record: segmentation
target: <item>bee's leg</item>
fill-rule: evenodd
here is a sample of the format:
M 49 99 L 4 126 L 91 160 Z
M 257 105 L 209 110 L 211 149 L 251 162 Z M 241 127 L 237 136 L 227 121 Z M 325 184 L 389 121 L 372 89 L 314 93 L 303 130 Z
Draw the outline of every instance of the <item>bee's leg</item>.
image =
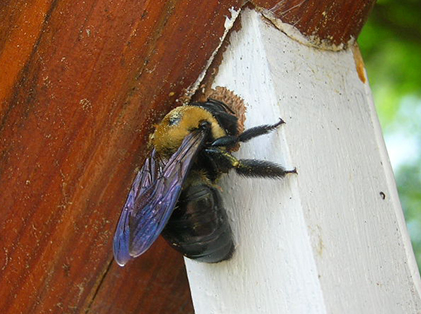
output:
M 287 170 L 283 167 L 273 162 L 251 159 L 240 159 L 235 167 L 236 172 L 241 175 L 249 177 L 253 177 L 276 178 L 281 178 L 290 173 L 297 173 L 296 167 L 291 170 Z
M 226 173 L 231 169 L 235 167 L 238 163 L 238 159 L 236 158 L 227 151 L 225 149 L 221 149 L 217 147 L 210 147 L 205 149 L 205 153 L 210 160 L 212 161 L 212 164 L 216 166 L 219 172 Z
M 229 148 L 235 146 L 238 142 L 238 137 L 236 136 L 231 136 L 227 135 L 229 136 L 224 136 L 217 139 L 210 145 L 213 147 L 225 147 Z
M 283 177 L 287 174 L 292 173 L 297 173 L 296 169 L 291 170 L 287 170 L 283 167 L 275 163 L 260 160 L 250 159 L 237 159 L 227 151 L 212 147 L 205 150 L 206 154 L 211 158 L 218 167 L 219 171 L 226 173 L 231 169 L 235 169 L 237 173 L 244 176 L 253 177 L 279 178 Z
M 246 142 L 255 137 L 266 134 L 273 130 L 282 124 L 286 123 L 280 118 L 279 122 L 276 123 L 271 125 L 264 125 L 251 128 L 246 130 L 241 134 L 238 137 L 238 141 L 241 142 Z
M 272 125 L 264 125 L 251 128 L 245 131 L 237 137 L 235 136 L 226 136 L 219 138 L 212 143 L 212 147 L 220 147 L 222 146 L 227 147 L 231 147 L 235 145 L 239 142 L 246 142 L 255 137 L 266 134 L 273 130 L 285 122 L 280 118 L 280 121 Z

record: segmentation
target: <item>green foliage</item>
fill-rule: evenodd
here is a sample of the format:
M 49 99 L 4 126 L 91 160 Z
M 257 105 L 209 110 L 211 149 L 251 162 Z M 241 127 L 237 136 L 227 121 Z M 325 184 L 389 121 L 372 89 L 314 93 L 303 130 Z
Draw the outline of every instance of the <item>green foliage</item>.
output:
M 396 177 L 401 202 L 404 209 L 408 228 L 416 257 L 419 267 L 421 266 L 421 221 L 420 217 L 421 199 L 421 173 L 418 160 L 417 164 L 406 164 L 400 167 Z
M 411 140 L 418 148 L 413 150 L 421 153 L 421 25 L 420 21 L 421 1 L 411 0 L 394 1 L 390 0 L 379 0 L 358 40 L 362 51 L 375 101 L 386 139 L 397 135 L 401 138 Z M 414 154 L 394 167 L 398 189 L 419 267 L 421 266 L 421 158 L 420 154 Z

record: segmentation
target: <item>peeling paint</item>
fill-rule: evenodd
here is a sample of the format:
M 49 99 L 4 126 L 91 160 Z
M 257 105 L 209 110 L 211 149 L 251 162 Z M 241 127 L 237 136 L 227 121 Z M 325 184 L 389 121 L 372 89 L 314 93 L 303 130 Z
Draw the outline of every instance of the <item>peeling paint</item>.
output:
M 352 47 L 352 48 L 355 64 L 359 79 L 364 83 L 368 82 L 367 81 L 365 69 L 365 67 L 361 53 L 359 47 L 357 43 L 356 43 L 350 47 Z

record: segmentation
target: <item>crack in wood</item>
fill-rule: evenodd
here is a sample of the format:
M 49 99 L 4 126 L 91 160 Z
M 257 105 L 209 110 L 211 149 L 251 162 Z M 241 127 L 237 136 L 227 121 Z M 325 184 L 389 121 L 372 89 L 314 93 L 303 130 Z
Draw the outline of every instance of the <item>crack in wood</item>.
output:
M 105 271 L 100 278 L 99 282 L 96 289 L 95 290 L 90 301 L 89 302 L 87 307 L 85 311 L 85 313 L 90 313 L 91 308 L 101 288 L 104 281 L 105 281 L 106 277 L 110 270 L 113 263 L 113 258 L 111 258 Z

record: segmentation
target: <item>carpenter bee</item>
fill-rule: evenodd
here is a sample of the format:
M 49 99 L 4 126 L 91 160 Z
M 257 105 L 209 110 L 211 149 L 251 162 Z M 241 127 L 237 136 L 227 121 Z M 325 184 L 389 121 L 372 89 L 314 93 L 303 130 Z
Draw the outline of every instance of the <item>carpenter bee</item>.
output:
M 157 125 L 151 139 L 153 150 L 136 176 L 125 204 L 115 233 L 113 250 L 115 259 L 120 266 L 124 266 L 129 260 L 143 254 L 154 242 L 161 233 L 171 246 L 189 258 L 204 262 L 214 263 L 229 259 L 234 249 L 232 232 L 225 209 L 215 183 L 220 175 L 234 169 L 238 174 L 249 177 L 281 178 L 290 173 L 296 173 L 296 169 L 286 171 L 282 166 L 266 161 L 250 159 L 237 159 L 231 153 L 232 149 L 240 143 L 270 132 L 283 123 L 282 119 L 275 124 L 258 126 L 247 130 L 239 134 L 237 118 L 232 110 L 222 102 L 210 98 L 205 102 L 197 102 L 175 108 L 165 116 L 161 123 Z

